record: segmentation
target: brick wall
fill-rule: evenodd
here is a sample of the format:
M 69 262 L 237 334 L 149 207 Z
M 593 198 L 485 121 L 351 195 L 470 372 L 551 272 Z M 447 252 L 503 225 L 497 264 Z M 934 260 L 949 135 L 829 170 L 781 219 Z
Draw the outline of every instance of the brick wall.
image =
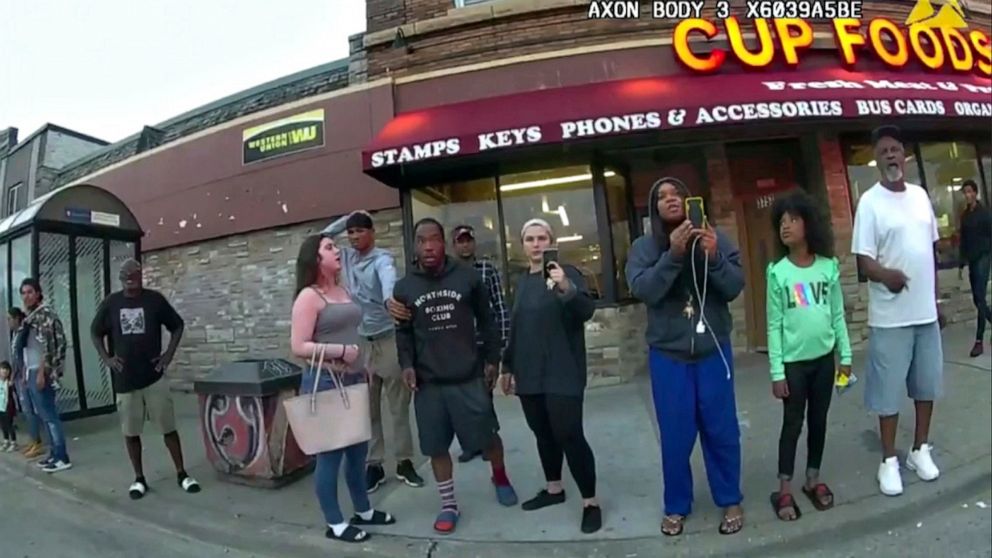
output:
M 723 144 L 708 144 L 705 148 L 705 156 L 707 163 L 707 174 L 710 190 L 709 209 L 717 228 L 726 235 L 739 247 L 745 243 L 740 231 L 744 224 L 738 221 L 743 218 L 736 211 L 731 184 L 729 164 Z M 746 284 L 745 291 L 730 304 L 730 310 L 733 320 L 733 333 L 731 341 L 735 349 L 744 349 L 748 346 L 747 323 L 747 304 L 750 289 Z M 745 259 L 744 266 L 745 279 L 750 276 L 747 267 L 748 263 Z
M 166 295 L 185 319 L 186 332 L 176 359 L 175 372 L 178 380 L 190 380 L 227 361 L 244 358 L 273 357 L 289 358 L 289 320 L 295 283 L 295 262 L 299 246 L 305 237 L 318 231 L 328 224 L 328 219 L 276 229 L 272 229 L 145 253 L 143 257 L 146 284 Z M 404 267 L 401 216 L 399 208 L 375 214 L 379 246 L 394 251 L 401 274 Z
M 587 19 L 588 2 L 577 0 L 501 0 L 467 8 L 454 8 L 453 0 L 367 0 L 368 57 L 368 75 L 370 80 L 385 75 L 401 76 L 537 53 L 624 41 L 670 37 L 677 21 L 651 18 L 651 2 L 641 2 L 642 12 L 640 19 L 621 21 Z M 864 18 L 886 17 L 895 21 L 904 21 L 914 3 L 894 0 L 869 0 L 864 3 Z M 408 54 L 402 49 L 393 49 L 391 45 L 397 26 L 401 27 L 414 52 Z M 976 28 L 989 29 L 988 15 L 970 14 Z M 715 20 L 715 3 L 707 2 L 702 17 Z M 815 31 L 831 31 L 830 23 L 815 23 Z

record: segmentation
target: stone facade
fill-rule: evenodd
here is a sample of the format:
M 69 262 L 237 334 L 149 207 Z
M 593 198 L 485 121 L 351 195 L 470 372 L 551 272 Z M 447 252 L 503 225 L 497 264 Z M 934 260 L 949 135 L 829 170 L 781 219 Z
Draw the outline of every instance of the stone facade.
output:
M 163 292 L 186 321 L 186 330 L 174 368 L 178 380 L 191 380 L 230 360 L 249 358 L 292 358 L 289 349 L 289 323 L 295 284 L 295 264 L 298 248 L 305 237 L 317 232 L 330 223 L 329 219 L 206 241 L 195 245 L 177 246 L 143 254 L 146 286 Z M 376 214 L 378 245 L 395 253 L 400 274 L 404 267 L 401 213 L 398 208 Z
M 647 369 L 647 354 L 644 338 L 646 323 L 646 313 L 644 304 L 632 304 L 622 306 L 602 307 L 597 310 L 593 317 L 586 325 L 586 337 L 588 368 L 588 386 L 592 388 L 623 383 Z

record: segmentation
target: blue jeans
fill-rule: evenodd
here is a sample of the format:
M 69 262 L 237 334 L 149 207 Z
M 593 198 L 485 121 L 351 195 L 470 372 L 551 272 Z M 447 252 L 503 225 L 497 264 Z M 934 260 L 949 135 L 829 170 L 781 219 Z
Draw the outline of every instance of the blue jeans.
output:
M 345 472 L 345 480 L 356 512 L 365 512 L 372 509 L 367 492 L 365 467 L 368 450 L 368 442 L 363 442 L 342 449 L 316 454 L 315 490 L 318 501 L 327 524 L 339 524 L 345 522 L 338 499 L 338 478 L 343 461 Z M 312 393 L 314 380 L 313 371 L 309 370 L 302 375 L 300 393 L 307 394 Z M 329 374 L 322 372 L 317 388 L 318 392 L 334 389 L 334 382 Z
M 986 254 L 969 263 L 969 278 L 974 305 L 978 312 L 976 334 L 976 341 L 983 341 L 987 322 L 992 324 L 992 315 L 986 293 L 990 277 L 990 255 Z
M 27 384 L 17 386 L 18 395 L 21 405 L 21 409 L 28 427 L 28 435 L 32 442 L 41 442 L 40 419 L 30 394 L 31 389 Z
M 697 438 L 701 441 L 705 466 L 712 496 L 716 505 L 722 508 L 740 504 L 743 498 L 740 487 L 741 467 L 741 446 L 733 379 L 729 378 L 720 354 L 716 352 L 696 362 L 684 362 L 668 357 L 652 347 L 649 351 L 649 366 L 655 410 L 660 430 L 665 514 L 690 515 L 693 501 L 693 483 L 690 460 Z M 732 369 L 732 350 L 729 343 L 722 343 L 721 348 Z
M 29 396 L 40 419 L 47 429 L 51 442 L 51 449 L 50 458 L 55 461 L 62 461 L 69 462 L 64 431 L 57 407 L 55 390 L 49 381 L 42 390 L 38 390 L 36 381 L 37 369 L 29 369 L 27 372 Z

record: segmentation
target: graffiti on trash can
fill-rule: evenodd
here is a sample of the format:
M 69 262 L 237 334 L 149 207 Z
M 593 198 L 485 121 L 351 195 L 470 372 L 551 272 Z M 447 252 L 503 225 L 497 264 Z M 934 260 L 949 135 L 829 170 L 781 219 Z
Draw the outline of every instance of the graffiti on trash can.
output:
M 213 394 L 208 396 L 203 409 L 205 414 L 203 422 L 210 447 L 226 464 L 231 472 L 241 471 L 252 466 L 263 453 L 264 439 L 265 435 L 264 420 L 261 398 L 248 396 L 232 396 Z

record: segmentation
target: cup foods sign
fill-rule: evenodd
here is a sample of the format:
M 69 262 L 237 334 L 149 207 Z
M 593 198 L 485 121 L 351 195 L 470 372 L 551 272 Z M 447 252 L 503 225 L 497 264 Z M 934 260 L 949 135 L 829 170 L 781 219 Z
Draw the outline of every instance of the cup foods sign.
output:
M 855 19 L 832 19 L 833 32 L 838 54 L 845 66 L 853 66 L 863 56 L 870 55 L 892 68 L 901 69 L 913 61 L 931 70 L 992 77 L 992 43 L 989 36 L 981 30 L 961 30 L 950 27 L 933 28 L 920 24 L 904 27 L 884 18 L 876 18 L 866 22 Z M 702 19 L 686 19 L 677 25 L 673 34 L 673 48 L 677 60 L 690 70 L 705 73 L 719 70 L 730 57 L 746 67 L 755 69 L 766 68 L 781 58 L 790 67 L 798 66 L 804 52 L 813 46 L 814 35 L 812 25 L 803 19 L 755 19 L 747 25 L 756 35 L 757 49 L 746 44 L 744 26 L 733 16 L 722 21 L 722 30 L 716 23 Z M 698 37 L 714 41 L 722 31 L 725 35 L 731 49 L 715 48 L 707 53 L 695 53 L 689 46 Z
M 314 148 L 324 146 L 324 109 L 316 109 L 243 130 L 243 164 L 249 164 Z
M 760 83 L 771 97 L 777 92 L 805 92 L 806 100 L 764 101 L 677 107 L 540 124 L 533 124 L 479 133 L 473 136 L 451 137 L 374 151 L 370 156 L 370 167 L 378 168 L 470 153 L 484 153 L 509 148 L 546 143 L 563 142 L 651 130 L 687 128 L 717 124 L 801 119 L 852 118 L 880 115 L 897 115 L 930 117 L 955 116 L 992 118 L 992 86 L 936 79 L 932 81 L 862 80 L 805 81 L 765 81 Z M 899 92 L 915 92 L 934 92 L 933 99 L 922 98 L 917 94 L 901 97 Z M 941 99 L 940 92 L 955 92 L 962 100 Z M 839 90 L 845 90 L 843 99 L 838 99 Z M 858 97 L 857 91 L 864 91 L 863 99 Z

